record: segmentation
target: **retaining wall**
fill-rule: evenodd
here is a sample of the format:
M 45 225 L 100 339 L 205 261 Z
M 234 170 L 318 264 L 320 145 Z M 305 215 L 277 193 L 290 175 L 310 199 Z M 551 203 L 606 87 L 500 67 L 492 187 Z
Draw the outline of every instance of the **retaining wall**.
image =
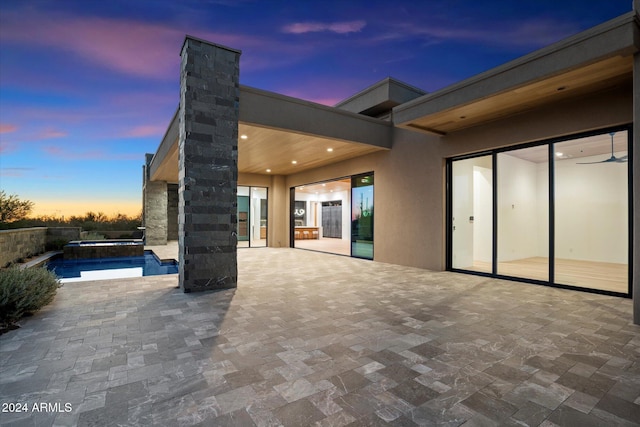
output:
M 37 227 L 35 228 L 30 228 L 11 230 L 0 230 L 0 268 L 6 265 L 22 258 L 26 258 L 44 252 L 47 239 L 47 227 Z
M 34 227 L 30 228 L 0 230 L 0 267 L 3 267 L 15 261 L 33 256 L 45 252 L 47 242 L 64 241 L 79 240 L 81 228 L 77 227 Z

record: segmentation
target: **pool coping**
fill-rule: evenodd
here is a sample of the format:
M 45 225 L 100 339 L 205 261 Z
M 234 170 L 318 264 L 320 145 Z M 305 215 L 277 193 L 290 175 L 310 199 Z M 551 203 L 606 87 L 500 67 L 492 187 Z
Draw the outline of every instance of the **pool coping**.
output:
M 56 251 L 49 251 L 42 254 L 27 262 L 19 264 L 19 268 L 22 269 L 42 266 L 49 260 L 60 255 L 64 255 L 64 252 L 60 250 Z M 158 256 L 153 250 L 145 248 L 144 252 L 151 252 L 156 259 L 161 263 L 172 262 L 178 264 L 178 260 L 174 258 L 169 258 L 163 259 Z
M 63 251 L 49 251 L 42 254 L 27 262 L 19 264 L 19 268 L 22 269 L 37 267 L 43 265 L 46 261 L 63 253 Z

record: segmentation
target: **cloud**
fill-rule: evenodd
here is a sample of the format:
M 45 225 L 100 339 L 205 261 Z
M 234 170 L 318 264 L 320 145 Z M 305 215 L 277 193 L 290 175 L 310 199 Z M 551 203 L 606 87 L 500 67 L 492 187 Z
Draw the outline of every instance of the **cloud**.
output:
M 28 172 L 34 170 L 34 168 L 20 167 L 16 168 L 0 168 L 0 176 L 7 177 L 23 177 L 27 171 Z
M 50 145 L 42 147 L 42 150 L 47 154 L 58 159 L 74 161 L 75 160 L 98 160 L 102 161 L 119 160 L 135 160 L 139 161 L 141 157 L 139 153 L 131 154 L 118 154 L 108 153 L 103 150 L 91 150 L 87 151 L 71 150 L 57 146 Z
M 357 20 L 355 21 L 346 21 L 330 23 L 308 22 L 292 23 L 283 27 L 282 31 L 286 33 L 297 34 L 301 34 L 315 32 L 333 32 L 339 34 L 346 34 L 354 32 L 359 32 L 366 26 L 366 22 L 362 20 Z
M 143 125 L 132 128 L 125 132 L 124 137 L 142 137 L 157 136 L 162 137 L 166 131 L 168 125 Z
M 426 22 L 420 25 L 404 22 L 392 26 L 390 31 L 382 32 L 371 40 L 375 43 L 405 39 L 412 37 L 422 38 L 424 43 L 433 44 L 446 41 L 457 41 L 498 46 L 535 47 L 548 45 L 578 32 L 579 28 L 571 22 L 559 21 L 551 19 L 532 19 L 528 20 L 522 20 L 515 24 L 488 25 L 478 24 L 457 25 L 453 26 Z
M 186 34 L 191 34 L 200 38 L 236 48 L 262 50 L 271 55 L 275 52 L 287 51 L 287 45 L 260 36 L 225 32 L 213 32 L 198 28 L 153 23 L 130 19 L 120 19 L 90 16 L 78 16 L 60 12 L 50 12 L 45 13 L 28 9 L 3 12 L 3 24 L 0 28 L 0 39 L 3 44 L 13 44 L 31 46 L 42 46 L 72 53 L 77 56 L 98 66 L 128 75 L 165 81 L 175 79 L 179 64 L 179 50 Z M 333 32 L 349 32 L 349 23 L 338 23 L 331 26 Z
M 8 124 L 0 124 L 0 134 L 11 133 L 17 131 L 18 127 L 16 125 Z
M 172 75 L 171 64 L 177 50 L 177 45 L 183 35 L 178 30 L 163 26 L 130 20 L 121 20 L 93 17 L 81 17 L 52 12 L 43 13 L 19 10 L 7 12 L 3 20 L 3 27 L 0 34 L 4 43 L 9 42 L 51 47 L 71 52 L 87 60 L 105 67 L 128 74 L 154 78 L 165 78 Z
M 7 154 L 9 153 L 17 150 L 17 143 L 8 141 L 0 141 L 0 154 Z
M 47 128 L 38 133 L 35 137 L 35 138 L 39 140 L 50 139 L 60 138 L 68 136 L 68 133 L 64 131 L 57 130 L 52 128 Z

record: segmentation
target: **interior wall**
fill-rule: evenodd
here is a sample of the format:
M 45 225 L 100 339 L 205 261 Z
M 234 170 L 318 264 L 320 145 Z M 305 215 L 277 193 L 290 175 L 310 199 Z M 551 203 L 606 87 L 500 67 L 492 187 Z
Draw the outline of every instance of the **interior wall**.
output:
M 504 262 L 531 257 L 544 256 L 548 251 L 539 245 L 539 223 L 541 211 L 539 207 L 539 197 L 542 196 L 548 199 L 547 192 L 538 189 L 545 184 L 539 181 L 537 164 L 501 152 L 498 156 L 498 193 L 497 197 L 498 207 L 498 260 Z M 548 211 L 542 214 L 548 217 Z
M 493 249 L 493 184 L 492 169 L 478 166 L 474 166 L 472 175 L 473 179 L 473 260 L 490 263 L 492 261 Z
M 580 165 L 574 161 L 557 161 L 555 165 L 555 187 L 556 237 L 555 254 L 556 258 L 627 264 L 628 260 L 628 219 L 627 164 L 611 163 L 602 164 Z M 604 156 L 580 157 L 579 162 L 593 162 L 602 160 Z

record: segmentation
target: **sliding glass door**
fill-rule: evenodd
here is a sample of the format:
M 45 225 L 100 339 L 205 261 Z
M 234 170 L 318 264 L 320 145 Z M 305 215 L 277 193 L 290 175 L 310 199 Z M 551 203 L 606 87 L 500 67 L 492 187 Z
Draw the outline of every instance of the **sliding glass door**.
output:
M 519 277 L 548 281 L 549 277 L 549 222 L 548 149 L 548 145 L 543 145 L 505 152 L 497 153 L 497 169 L 498 173 L 497 188 L 497 274 L 506 276 Z
M 374 172 L 335 179 L 334 180 L 302 185 L 292 188 L 290 194 L 290 243 L 292 247 L 368 259 L 373 259 L 374 245 Z
M 627 292 L 629 251 L 629 211 L 627 131 L 606 133 L 553 144 L 556 158 L 554 187 L 555 195 L 555 282 L 581 287 L 617 292 Z
M 268 205 L 267 192 L 267 188 L 257 187 L 238 186 L 237 193 L 237 241 L 238 247 L 263 247 L 267 246 L 267 232 L 268 228 L 267 213 Z
M 351 212 L 351 256 L 360 258 L 373 259 L 374 227 L 374 175 L 372 173 L 354 176 L 351 179 L 351 199 L 352 203 Z
M 462 270 L 574 288 L 581 288 L 615 294 L 629 294 L 630 224 L 629 158 L 628 151 L 630 136 L 629 127 L 582 136 L 493 151 L 450 161 L 448 174 L 449 244 L 448 267 L 453 270 Z
M 492 220 L 493 188 L 492 156 L 488 155 L 456 161 L 452 165 L 452 239 L 452 258 L 453 268 L 492 273 L 493 224 Z

